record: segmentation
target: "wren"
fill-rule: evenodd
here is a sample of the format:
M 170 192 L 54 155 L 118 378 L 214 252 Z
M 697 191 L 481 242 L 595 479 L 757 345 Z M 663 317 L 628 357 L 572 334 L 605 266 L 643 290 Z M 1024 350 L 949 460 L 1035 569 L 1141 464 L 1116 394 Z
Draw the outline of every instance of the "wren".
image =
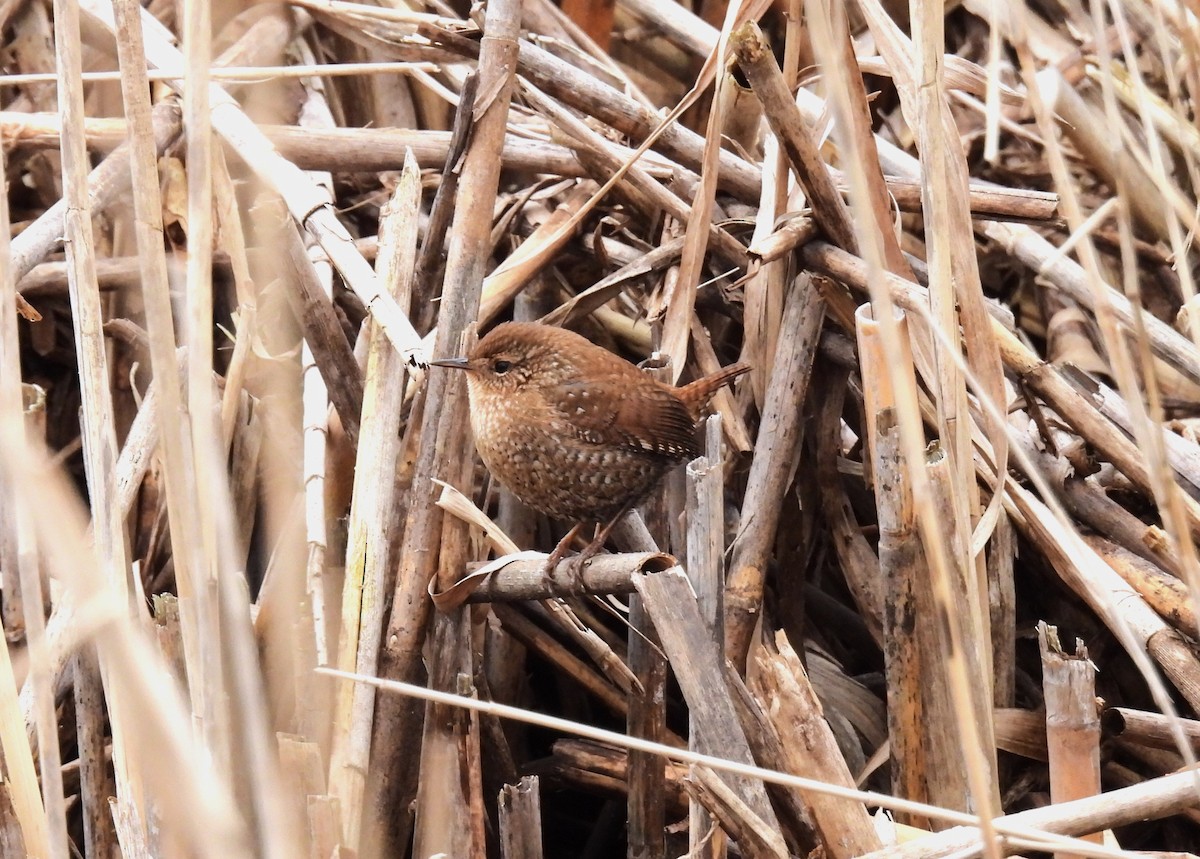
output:
M 435 360 L 429 363 L 467 371 L 471 423 L 478 452 L 493 476 L 528 506 L 554 518 L 578 523 L 549 557 L 548 572 L 561 560 L 582 523 L 608 523 L 579 558 L 576 571 L 601 548 L 612 527 L 630 508 L 645 497 L 670 467 L 700 455 L 695 426 L 712 395 L 721 387 L 751 368 L 741 362 L 681 387 L 661 383 L 622 358 L 568 330 L 535 323 L 503 323 L 480 340 L 467 357 Z

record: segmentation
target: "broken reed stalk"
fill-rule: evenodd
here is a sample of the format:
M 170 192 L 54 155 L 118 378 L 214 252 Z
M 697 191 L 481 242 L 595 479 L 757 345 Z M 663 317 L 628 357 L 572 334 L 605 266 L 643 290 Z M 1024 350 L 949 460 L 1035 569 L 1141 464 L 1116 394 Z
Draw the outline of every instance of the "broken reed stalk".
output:
M 386 691 L 475 710 L 623 746 L 658 752 L 672 759 L 703 765 L 724 772 L 752 775 L 765 781 L 847 801 L 873 801 L 884 807 L 920 811 L 963 823 L 953 829 L 901 847 L 892 846 L 866 855 L 876 859 L 888 856 L 912 857 L 925 855 L 922 851 L 928 847 L 935 856 L 948 856 L 965 845 L 979 851 L 979 829 L 969 825 L 972 816 L 907 802 L 784 773 L 745 766 L 728 759 L 699 756 L 676 746 L 650 747 L 644 743 L 604 729 L 494 703 L 442 693 L 419 686 L 399 684 L 377 678 L 355 677 L 358 682 L 371 683 Z M 1192 769 L 1146 781 L 1135 790 L 1114 791 L 1101 797 L 1009 815 L 993 821 L 997 831 L 1003 833 L 1010 843 L 1036 845 L 1036 849 L 1077 846 L 1085 848 L 1089 845 L 1058 835 L 1065 831 L 1081 831 L 1123 825 L 1138 820 L 1157 819 L 1180 812 L 1195 802 L 1196 771 Z M 1113 800 L 1113 807 L 1106 806 L 1105 799 Z
M 553 623 L 566 638 L 578 646 L 617 688 L 629 695 L 639 682 L 600 632 L 603 628 L 581 603 L 568 604 L 563 598 L 592 593 L 616 593 L 632 589 L 631 576 L 670 569 L 675 559 L 657 552 L 605 555 L 592 559 L 580 576 L 574 559 L 564 559 L 548 576 L 544 568 L 545 557 L 535 552 L 532 559 L 519 557 L 518 547 L 463 495 L 444 483 L 438 506 L 466 523 L 482 528 L 505 556 L 485 564 L 468 565 L 468 574 L 444 591 L 429 591 L 434 604 L 441 612 L 449 612 L 467 603 L 537 600 L 537 604 L 529 606 L 528 612 L 539 620 Z
M 668 742 L 672 735 L 667 726 L 667 688 L 669 661 L 663 652 L 654 621 L 641 596 L 636 593 L 629 595 L 629 629 L 627 639 L 627 666 L 637 682 L 627 695 L 626 734 L 653 742 Z M 666 850 L 666 821 L 670 813 L 668 763 L 653 753 L 631 749 L 627 753 L 626 772 L 628 827 L 627 854 L 638 859 L 654 859 Z M 616 543 L 624 550 L 657 550 L 658 546 L 639 515 L 631 512 L 616 524 L 613 535 Z M 661 505 L 663 492 L 652 498 L 651 505 Z
M 1152 495 L 1148 468 L 1140 449 L 1106 418 L 1064 378 L 1061 371 L 1042 360 L 993 318 L 990 326 L 999 346 L 1004 364 L 1051 404 L 1062 417 L 1083 437 L 1098 448 L 1146 493 Z M 865 290 L 867 286 L 866 266 L 862 261 L 824 243 L 814 241 L 800 251 L 807 262 L 819 270 Z M 882 278 L 899 306 L 917 313 L 922 312 L 925 290 L 910 282 L 883 272 Z M 1180 500 L 1192 529 L 1200 534 L 1200 506 L 1188 496 Z
M 666 688 L 667 666 L 661 655 L 653 625 L 638 595 L 629 597 L 629 630 L 627 653 L 627 667 L 640 684 L 628 694 L 627 735 L 662 743 L 666 736 Z M 666 792 L 666 774 L 663 760 L 655 755 L 629 749 L 624 780 L 627 784 L 628 854 L 635 859 L 652 859 L 665 851 Z
M 1043 667 L 1043 685 L 1046 707 L 1046 734 L 1049 757 L 1052 801 L 1063 802 L 1099 795 L 1101 789 L 1100 770 L 1100 721 L 1095 693 L 1095 670 L 1081 641 L 1077 640 L 1074 654 L 1065 653 L 1059 641 L 1057 628 L 1042 622 L 1037 626 Z M 1098 833 L 1084 837 L 1097 843 L 1103 843 L 1102 835 Z M 1056 852 L 1057 859 L 1075 859 L 1075 854 Z
M 786 754 L 779 732 L 738 671 L 727 660 L 726 667 L 726 678 L 732 697 L 748 741 L 757 761 L 773 770 L 782 772 L 787 770 Z M 798 853 L 810 852 L 820 841 L 813 824 L 805 795 L 801 790 L 768 783 L 767 788 L 775 807 L 779 811 L 781 825 L 790 843 L 795 843 Z
M 547 576 L 543 557 L 513 560 L 500 569 L 490 573 L 464 598 L 467 603 L 505 602 L 546 599 L 591 594 L 627 595 L 634 592 L 632 576 L 660 572 L 673 566 L 671 556 L 655 552 L 602 554 L 592 558 L 580 575 L 576 573 L 573 558 L 565 559 Z M 473 565 L 468 565 L 468 576 L 476 575 L 478 571 L 472 572 Z
M 750 687 L 763 710 L 769 714 L 781 740 L 788 772 L 830 784 L 852 786 L 853 779 L 822 712 L 821 706 L 809 683 L 806 671 L 784 635 L 777 632 L 773 646 L 764 646 L 755 653 L 757 673 Z M 865 807 L 861 802 L 810 793 L 805 797 L 814 825 L 831 857 L 839 859 L 859 856 L 882 847 Z
M 503 859 L 540 859 L 543 855 L 541 806 L 540 801 L 540 782 L 538 776 L 523 776 L 518 784 L 505 785 L 501 790 L 498 805 L 498 813 L 500 852 Z
M 974 564 L 963 567 L 954 565 L 943 590 L 934 582 L 933 600 L 937 617 L 947 619 L 946 623 L 933 626 L 939 634 L 938 648 L 943 655 L 943 663 L 950 661 L 946 656 L 959 648 L 965 672 L 956 676 L 952 671 L 947 677 L 947 687 L 962 683 L 965 688 L 957 702 L 953 690 L 945 702 L 946 721 L 940 730 L 935 716 L 925 722 L 934 742 L 942 746 L 942 760 L 949 766 L 969 749 L 972 737 L 980 744 L 978 754 L 987 778 L 993 807 L 999 809 L 998 778 L 992 711 L 991 642 L 988 630 L 972 624 L 973 617 L 961 607 L 978 603 L 973 576 Z M 949 517 L 954 506 L 952 466 L 943 449 L 937 446 L 931 449 L 926 464 L 933 493 L 932 506 L 944 516 Z M 965 802 L 968 809 L 985 810 L 990 806 L 978 796 L 980 785 L 971 783 L 971 800 L 965 800 L 966 792 L 945 792 L 935 804 L 955 807 L 956 802 Z M 963 726 L 962 700 L 970 702 L 969 713 L 974 722 L 970 729 Z M 958 727 L 958 742 L 952 742 L 951 722 Z
M 893 313 L 893 296 L 880 280 L 884 274 L 883 255 L 873 231 L 865 228 L 870 221 L 871 202 L 866 181 L 852 172 L 851 207 L 855 213 L 856 237 L 870 272 L 869 292 L 880 326 L 886 370 L 895 389 L 897 423 L 902 450 L 916 500 L 917 520 L 940 616 L 951 617 L 956 583 L 974 569 L 974 553 L 970 551 L 969 499 L 976 491 L 969 464 L 952 460 L 949 464 L 952 475 L 966 474 L 971 485 L 955 485 L 955 491 L 942 496 L 950 503 L 938 507 L 935 472 L 926 474 L 922 460 L 925 437 L 913 369 L 903 358 L 903 348 Z M 970 788 L 970 802 L 982 813 L 984 830 L 1000 806 L 989 717 L 991 684 L 985 685 L 982 701 L 973 686 L 972 665 L 965 652 L 964 631 L 979 629 L 979 621 L 968 625 L 947 624 L 942 627 L 948 639 L 942 650 L 949 682 L 948 686 Z M 846 136 L 854 123 L 847 117 L 854 109 L 849 99 L 837 96 L 849 87 L 831 46 L 840 45 L 839 30 L 847 25 L 840 9 L 831 14 L 823 5 L 810 2 L 807 12 L 818 36 L 813 43 L 815 53 L 833 82 L 829 106 Z M 954 425 L 937 427 L 951 453 L 960 449 L 969 460 L 970 441 L 966 426 Z M 958 329 L 955 324 L 953 340 L 944 346 L 935 340 L 935 365 L 953 366 L 953 375 L 960 373 Z M 941 413 L 966 414 L 966 404 L 939 404 Z M 988 857 L 999 855 L 990 831 L 985 841 Z M 960 298 L 965 310 L 982 298 L 966 293 Z M 918 360 L 928 360 L 919 341 L 913 350 Z M 961 321 L 970 333 L 973 317 L 965 312 Z M 944 395 L 944 385 L 934 380 L 928 384 Z M 936 333 L 943 321 L 929 322 L 931 333 Z M 973 618 L 979 618 L 982 609 L 971 603 Z M 959 385 L 954 385 L 953 397 L 964 396 Z M 922 376 L 932 379 L 930 368 L 922 367 Z M 938 163 L 932 169 L 942 170 L 951 166 Z M 1002 447 L 996 453 L 1003 460 Z
M 1046 506 L 1010 482 L 1006 496 L 1010 514 L 1020 514 L 1014 520 L 1025 536 L 1039 545 L 1063 580 L 1093 608 L 1143 670 L 1148 682 L 1161 683 L 1156 674 L 1143 660 L 1148 653 L 1194 709 L 1200 704 L 1200 664 L 1184 643 L 1183 638 L 1150 609 L 1133 590 L 1080 539 L 1056 520 Z
M 1135 786 L 1107 792 L 1097 796 L 1006 815 L 994 821 L 998 831 L 1011 832 L 1019 829 L 1026 840 L 1033 831 L 1047 834 L 1047 840 L 1034 849 L 1045 849 L 1054 845 L 1048 836 L 1064 834 L 1076 836 L 1118 827 L 1140 820 L 1160 819 L 1195 805 L 1198 773 L 1194 768 L 1186 771 L 1147 780 Z M 911 843 L 862 855 L 862 859 L 945 859 L 968 851 L 977 851 L 983 846 L 979 830 L 971 827 L 955 827 Z
M 962 362 L 965 357 L 980 395 L 1000 408 L 984 411 L 980 429 L 989 441 L 998 470 L 1007 471 L 1007 440 L 1002 419 L 995 415 L 1008 405 L 999 349 L 992 334 L 976 255 L 959 251 L 973 241 L 972 224 L 966 192 L 967 165 L 946 100 L 943 61 L 945 50 L 943 17 L 928 7 L 913 7 L 913 43 L 918 59 L 913 80 L 905 74 L 909 63 L 888 49 L 893 43 L 903 48 L 905 39 L 893 20 L 868 14 L 875 36 L 887 31 L 891 37 L 879 39 L 895 75 L 902 104 L 917 126 L 918 147 L 922 157 L 924 227 L 927 250 L 931 314 L 943 336 L 936 341 L 938 436 L 948 456 L 952 478 L 942 481 L 946 491 L 941 494 L 955 547 L 959 574 L 950 577 L 949 592 L 968 608 L 967 639 L 974 642 L 974 669 L 967 672 L 980 720 L 981 741 L 989 755 L 994 743 L 990 721 L 993 685 L 987 678 L 992 666 L 989 593 L 993 586 L 1004 587 L 988 569 L 983 544 L 991 529 L 989 514 L 1002 518 L 1001 498 L 993 496 L 984 507 L 974 475 L 972 436 L 974 432 Z M 993 784 L 990 807 L 999 808 L 999 795 Z M 941 581 L 934 581 L 940 597 L 945 593 Z M 862 136 L 872 140 L 868 127 L 861 129 Z M 976 797 L 981 809 L 988 809 L 982 797 Z M 977 777 L 974 781 L 976 793 L 982 788 Z M 878 10 L 878 3 L 867 3 L 868 8 Z

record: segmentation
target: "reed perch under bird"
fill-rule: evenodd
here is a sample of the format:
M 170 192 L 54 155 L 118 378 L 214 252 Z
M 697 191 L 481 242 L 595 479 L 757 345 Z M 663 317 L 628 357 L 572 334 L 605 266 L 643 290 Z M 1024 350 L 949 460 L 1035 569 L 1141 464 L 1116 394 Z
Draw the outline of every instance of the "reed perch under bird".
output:
M 606 524 L 580 556 L 574 568 L 578 576 L 587 560 L 600 550 L 613 526 L 630 508 L 645 497 L 670 467 L 700 455 L 695 426 L 714 392 L 751 368 L 746 363 L 735 364 L 681 387 L 661 383 L 627 361 L 571 331 L 536 323 L 502 323 L 480 340 L 467 357 L 433 360 L 433 365 L 467 371 L 471 424 L 480 456 L 494 477 L 528 506 L 558 519 L 577 523 L 550 555 L 546 568 L 548 575 L 567 553 L 570 543 L 585 522 Z

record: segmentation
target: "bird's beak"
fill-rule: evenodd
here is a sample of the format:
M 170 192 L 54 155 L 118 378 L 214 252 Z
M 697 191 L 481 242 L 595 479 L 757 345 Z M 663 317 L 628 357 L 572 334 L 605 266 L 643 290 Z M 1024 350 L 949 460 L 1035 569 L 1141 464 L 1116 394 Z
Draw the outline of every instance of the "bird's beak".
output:
M 429 363 L 432 366 L 436 366 L 466 370 L 470 369 L 470 363 L 468 359 L 463 357 L 447 358 L 430 360 Z

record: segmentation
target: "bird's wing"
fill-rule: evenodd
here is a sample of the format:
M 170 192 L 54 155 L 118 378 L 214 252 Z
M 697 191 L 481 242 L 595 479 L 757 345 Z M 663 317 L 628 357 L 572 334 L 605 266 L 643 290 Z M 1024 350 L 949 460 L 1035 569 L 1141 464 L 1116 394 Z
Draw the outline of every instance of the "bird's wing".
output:
M 576 431 L 581 439 L 595 445 L 615 445 L 626 449 L 651 453 L 675 460 L 692 459 L 700 453 L 695 438 L 695 424 L 685 405 L 672 392 L 656 385 L 631 385 L 628 379 L 605 379 L 592 382 L 572 381 L 551 387 L 547 392 L 547 400 Z

